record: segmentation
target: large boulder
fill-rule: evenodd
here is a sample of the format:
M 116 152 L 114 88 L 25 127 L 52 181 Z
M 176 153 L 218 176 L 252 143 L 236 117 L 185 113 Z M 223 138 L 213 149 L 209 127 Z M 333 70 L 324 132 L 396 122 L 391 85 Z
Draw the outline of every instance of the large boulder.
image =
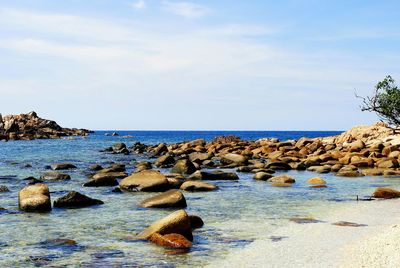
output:
M 19 209 L 28 212 L 46 212 L 51 211 L 51 205 L 50 194 L 48 186 L 44 184 L 36 184 L 34 185 L 28 186 L 22 189 L 19 193 L 18 197 Z
M 248 161 L 246 157 L 245 156 L 233 153 L 229 153 L 224 155 L 221 157 L 221 163 L 226 164 L 234 164 L 238 166 L 246 165 Z
M 70 175 L 64 173 L 54 172 L 47 172 L 43 174 L 42 174 L 40 178 L 43 180 L 48 181 L 64 181 L 69 180 L 71 179 Z
M 292 177 L 286 174 L 283 175 L 275 176 L 269 179 L 268 178 L 268 182 L 272 183 L 281 184 L 288 184 L 295 183 L 295 179 Z
M 60 164 L 55 164 L 51 165 L 51 169 L 56 170 L 62 170 L 73 169 L 77 168 L 76 166 L 70 163 L 58 163 Z
M 152 163 L 147 161 L 141 161 L 136 164 L 135 171 L 133 172 L 140 172 L 145 170 L 149 170 L 152 169 Z
M 200 163 L 206 160 L 207 160 L 211 159 L 212 155 L 211 153 L 204 153 L 198 152 L 194 152 L 190 154 L 189 155 L 189 160 L 193 162 L 197 162 Z
M 74 191 L 70 192 L 64 196 L 59 198 L 55 201 L 54 202 L 54 207 L 65 208 L 79 208 L 91 206 L 96 205 L 104 204 L 104 202 L 100 200 L 91 198 L 78 192 Z
M 182 159 L 178 160 L 171 170 L 171 173 L 187 174 L 191 174 L 195 172 L 196 171 L 196 167 L 195 166 L 190 160 L 186 159 Z
M 182 190 L 195 192 L 196 191 L 210 191 L 217 190 L 218 188 L 218 186 L 211 184 L 199 181 L 187 181 L 183 183 L 180 188 Z
M 277 170 L 290 170 L 291 168 L 291 167 L 288 163 L 281 161 L 273 161 L 275 162 L 271 162 L 266 165 L 267 170 L 268 169 Z
M 209 172 L 197 171 L 187 178 L 189 179 L 187 180 L 237 180 L 239 179 L 238 175 L 234 172 L 227 172 L 219 171 Z
M 169 183 L 165 175 L 164 175 L 158 171 L 150 170 L 145 170 L 137 173 L 134 173 L 128 177 L 122 180 L 119 185 L 121 189 L 129 191 L 141 191 L 158 192 L 167 191 L 170 187 Z
M 155 233 L 150 236 L 148 240 L 155 244 L 166 248 L 177 249 L 190 249 L 192 246 L 192 242 L 191 242 L 184 236 L 183 235 L 174 233 L 170 234 L 162 235 L 158 233 Z
M 159 220 L 155 222 L 150 226 L 138 234 L 138 238 L 148 240 L 153 234 L 157 233 L 161 235 L 171 234 L 175 233 L 180 234 L 184 236 L 191 241 L 193 240 L 191 223 L 189 215 L 187 214 L 185 210 L 178 210 Z
M 140 203 L 140 207 L 149 208 L 167 208 L 171 207 L 184 208 L 187 206 L 186 200 L 184 196 L 180 191 L 175 189 L 172 189 L 165 192 L 144 200 Z
M 377 188 L 373 194 L 373 197 L 378 198 L 389 199 L 396 198 L 400 198 L 400 191 L 395 190 L 390 188 Z

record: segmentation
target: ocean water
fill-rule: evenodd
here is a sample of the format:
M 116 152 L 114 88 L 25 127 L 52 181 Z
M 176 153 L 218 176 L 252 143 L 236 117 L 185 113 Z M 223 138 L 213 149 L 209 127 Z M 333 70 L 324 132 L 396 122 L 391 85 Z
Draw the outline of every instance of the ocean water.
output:
M 184 192 L 188 204 L 187 213 L 201 216 L 205 223 L 204 227 L 194 231 L 194 247 L 189 253 L 179 254 L 136 239 L 135 235 L 156 220 L 174 211 L 169 209 L 143 209 L 136 205 L 141 201 L 155 194 L 153 193 L 113 193 L 111 187 L 86 188 L 81 186 L 87 179 L 88 167 L 93 164 L 107 165 L 113 162 L 126 164 L 128 173 L 132 172 L 136 161 L 146 159 L 139 155 L 116 155 L 103 153 L 98 151 L 120 141 L 125 142 L 128 146 L 138 141 L 148 144 L 155 144 L 161 142 L 171 143 L 199 138 L 210 140 L 219 135 L 235 134 L 245 139 L 253 140 L 266 137 L 273 137 L 281 139 L 296 139 L 303 136 L 314 137 L 335 135 L 340 132 L 273 132 L 253 131 L 233 132 L 209 131 L 143 131 L 119 132 L 121 136 L 117 137 L 105 136 L 105 131 L 99 131 L 86 138 L 79 137 L 70 139 L 0 142 L 0 185 L 6 185 L 11 191 L 7 193 L 0 193 L 0 206 L 8 210 L 0 213 L 0 267 L 201 267 L 225 256 L 231 251 L 244 247 L 256 239 L 267 237 L 274 229 L 286 224 L 291 216 L 313 216 L 318 218 L 318 210 L 345 202 L 354 202 L 357 196 L 369 196 L 377 186 L 400 187 L 400 180 L 396 178 L 373 177 L 351 178 L 342 178 L 327 174 L 320 175 L 328 181 L 328 188 L 312 189 L 304 182 L 317 174 L 305 171 L 301 172 L 293 171 L 285 172 L 295 177 L 296 183 L 291 188 L 272 187 L 266 182 L 254 181 L 251 174 L 238 173 L 240 180 L 236 182 L 226 181 L 213 182 L 220 187 L 219 191 L 200 193 Z M 45 171 L 45 165 L 67 162 L 75 164 L 78 168 L 67 172 L 73 179 L 69 181 L 48 183 L 53 201 L 73 189 L 91 197 L 103 200 L 105 205 L 80 209 L 54 209 L 49 214 L 23 213 L 18 211 L 18 191 L 27 184 L 22 178 L 30 176 L 38 177 Z M 74 239 L 78 245 L 70 246 L 50 244 L 45 241 L 59 239 Z M 122 135 L 132 135 L 133 139 L 124 139 Z

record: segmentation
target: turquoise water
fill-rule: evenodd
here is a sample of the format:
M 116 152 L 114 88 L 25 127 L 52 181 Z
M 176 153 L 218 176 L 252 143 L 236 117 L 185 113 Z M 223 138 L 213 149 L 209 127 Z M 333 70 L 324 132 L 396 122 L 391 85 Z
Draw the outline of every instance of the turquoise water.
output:
M 352 178 L 341 178 L 326 174 L 321 175 L 328 181 L 328 188 L 312 189 L 304 182 L 316 173 L 290 171 L 297 181 L 292 188 L 271 187 L 268 183 L 252 180 L 251 174 L 239 173 L 240 180 L 236 182 L 213 182 L 220 186 L 219 191 L 203 193 L 184 193 L 187 200 L 189 213 L 201 216 L 205 223 L 204 228 L 194 231 L 194 247 L 188 254 L 177 254 L 143 241 L 136 240 L 135 235 L 154 221 L 168 214 L 174 210 L 138 208 L 137 204 L 142 200 L 153 195 L 152 193 L 113 193 L 109 187 L 85 188 L 81 186 L 87 179 L 88 167 L 93 164 L 100 164 L 104 166 L 112 162 L 124 163 L 130 173 L 136 161 L 144 159 L 139 155 L 110 155 L 98 151 L 118 141 L 122 141 L 130 145 L 137 141 L 154 144 L 160 142 L 175 142 L 203 137 L 209 140 L 221 132 L 129 132 L 120 134 L 134 136 L 133 140 L 119 137 L 106 137 L 102 131 L 85 138 L 78 138 L 71 140 L 47 140 L 4 142 L 0 143 L 0 185 L 5 185 L 12 191 L 8 193 L 0 193 L 0 206 L 8 210 L 0 214 L 0 267 L 31 267 L 35 266 L 54 267 L 200 267 L 225 256 L 230 250 L 243 247 L 260 237 L 266 237 L 274 229 L 287 223 L 291 216 L 312 216 L 324 206 L 342 202 L 354 201 L 356 195 L 363 196 L 371 194 L 376 186 L 400 186 L 400 181 L 395 178 L 372 177 Z M 72 181 L 49 183 L 52 201 L 74 189 L 91 197 L 103 200 L 105 205 L 81 209 L 55 209 L 50 213 L 44 214 L 22 213 L 18 212 L 18 191 L 27 183 L 21 179 L 30 176 L 38 176 L 45 171 L 45 165 L 69 161 L 77 166 L 76 170 L 66 172 L 72 176 Z M 316 132 L 236 132 L 244 138 L 255 139 L 263 137 L 296 138 L 303 136 L 311 137 L 337 134 Z M 44 241 L 59 238 L 76 240 L 77 244 L 73 246 L 51 245 Z M 28 163 L 31 167 L 25 167 Z

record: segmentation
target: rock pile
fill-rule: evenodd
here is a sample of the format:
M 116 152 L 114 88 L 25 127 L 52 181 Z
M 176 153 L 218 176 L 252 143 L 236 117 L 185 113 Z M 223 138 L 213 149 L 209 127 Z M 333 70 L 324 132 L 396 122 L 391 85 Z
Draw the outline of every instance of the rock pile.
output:
M 57 139 L 64 136 L 86 136 L 91 131 L 84 129 L 75 129 L 63 128 L 54 121 L 49 120 L 40 118 L 35 112 L 31 112 L 27 114 L 11 115 L 2 116 L 0 113 L 0 140 L 22 140 L 45 139 Z

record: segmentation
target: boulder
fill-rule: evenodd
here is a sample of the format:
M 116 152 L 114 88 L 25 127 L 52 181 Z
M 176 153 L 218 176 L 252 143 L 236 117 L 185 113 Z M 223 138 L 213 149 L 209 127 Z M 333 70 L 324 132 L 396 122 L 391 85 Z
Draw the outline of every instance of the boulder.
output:
M 399 164 L 397 160 L 395 159 L 391 159 L 387 158 L 389 159 L 383 159 L 377 162 L 376 165 L 379 168 L 395 168 L 399 167 Z
M 196 229 L 200 228 L 204 226 L 204 223 L 200 216 L 194 215 L 189 215 L 189 217 L 191 225 L 192 230 L 195 229 Z
M 135 171 L 136 173 L 139 172 L 146 170 L 151 170 L 152 168 L 152 163 L 147 161 L 141 161 L 136 164 Z
M 112 146 L 112 150 L 116 152 L 117 152 L 121 151 L 127 148 L 125 143 L 119 142 L 115 143 Z
M 55 201 L 54 202 L 54 207 L 63 208 L 79 208 L 91 206 L 96 205 L 104 204 L 104 202 L 100 200 L 91 198 L 78 192 L 74 191 L 70 192 L 64 196 L 59 198 Z
M 331 170 L 331 166 L 327 165 L 323 165 L 325 166 L 312 166 L 306 169 L 309 171 L 320 173 L 329 173 Z
M 271 162 L 266 165 L 267 170 L 268 169 L 277 170 L 290 170 L 291 168 L 291 167 L 288 163 L 281 161 L 273 161 L 275 162 Z
M 197 181 L 187 181 L 183 183 L 180 188 L 182 190 L 195 192 L 196 191 L 210 191 L 217 190 L 218 188 L 218 186 L 211 184 L 203 182 Z
M 69 163 L 62 163 L 58 164 L 55 164 L 51 165 L 51 169 L 56 170 L 62 170 L 73 169 L 78 168 L 74 165 Z
M 179 160 L 178 160 L 171 170 L 171 173 L 187 174 L 189 174 L 189 175 L 195 172 L 196 171 L 196 167 L 194 165 L 190 160 L 186 159 L 181 159 Z
M 139 239 L 149 239 L 153 234 L 157 233 L 163 235 L 175 233 L 180 234 L 184 236 L 191 241 L 193 240 L 191 222 L 189 217 L 185 210 L 178 210 L 159 220 L 155 222 L 150 226 L 137 235 Z
M 184 208 L 187 206 L 186 200 L 184 196 L 179 190 L 172 189 L 165 192 L 144 200 L 140 203 L 139 207 L 150 208 L 167 208 L 171 207 Z
M 337 176 L 346 177 L 360 177 L 364 176 L 364 174 L 360 172 L 357 168 L 355 169 L 349 166 L 344 166 L 346 167 L 342 167 L 335 175 Z
M 127 176 L 127 174 L 123 172 L 112 172 L 108 173 L 98 173 L 93 176 L 92 179 L 82 185 L 85 187 L 97 187 L 110 186 L 114 186 L 118 185 L 117 177 L 118 178 L 122 178 Z
M 313 177 L 315 178 L 310 178 L 307 182 L 308 184 L 317 185 L 325 185 L 326 183 L 327 182 L 323 179 L 319 177 Z
M 192 242 L 191 242 L 186 238 L 183 235 L 174 233 L 170 234 L 162 235 L 158 233 L 154 233 L 147 239 L 151 242 L 159 246 L 166 247 L 164 248 L 179 249 L 190 249 L 192 246 Z
M 239 178 L 237 174 L 233 172 L 227 172 L 219 171 L 209 172 L 197 171 L 187 178 L 189 179 L 187 180 L 238 180 Z
M 211 153 L 204 153 L 198 152 L 194 152 L 190 154 L 189 155 L 189 160 L 193 162 L 203 162 L 203 161 L 211 159 L 212 155 Z
M 164 166 L 170 166 L 175 164 L 175 159 L 171 155 L 167 154 L 164 155 L 159 157 L 155 162 L 155 166 L 159 167 Z
M 128 177 L 122 180 L 119 185 L 121 189 L 129 191 L 140 191 L 159 192 L 169 190 L 170 186 L 166 176 L 162 174 L 158 171 L 150 170 L 145 170 L 137 173 L 134 173 Z
M 50 194 L 48 186 L 44 184 L 37 184 L 29 186 L 24 188 L 19 192 L 18 201 L 19 205 L 19 209 L 28 212 L 46 212 L 51 211 L 51 205 Z
M 295 183 L 295 179 L 292 179 L 294 178 L 286 174 L 283 175 L 275 176 L 269 179 L 268 178 L 268 182 L 273 183 L 285 183 L 283 184 L 290 183 Z
M 400 191 L 395 190 L 390 188 L 383 188 L 379 187 L 381 188 L 377 188 L 373 194 L 373 197 L 376 198 L 390 199 L 395 198 L 400 198 Z
M 245 156 L 233 153 L 229 153 L 224 155 L 223 155 L 221 159 L 221 163 L 226 164 L 234 164 L 238 166 L 245 165 L 246 165 L 248 161 L 246 157 Z
M 93 171 L 98 171 L 103 169 L 104 168 L 100 165 L 96 164 L 94 165 L 92 165 L 88 168 Z
M 47 172 L 40 176 L 40 178 L 43 180 L 48 181 L 64 181 L 69 180 L 71 179 L 70 175 L 64 173 L 54 172 Z
M 373 168 L 369 169 L 363 169 L 362 172 L 365 176 L 382 176 L 384 173 L 384 169 L 380 169 Z
M 269 173 L 265 172 L 257 172 L 253 177 L 253 179 L 258 180 L 266 181 L 274 176 Z
M 159 156 L 163 154 L 168 152 L 168 148 L 166 144 L 162 143 L 160 144 L 154 149 L 153 154 L 155 156 Z
M 348 145 L 349 151 L 352 152 L 358 152 L 365 148 L 365 144 L 362 140 L 358 140 L 353 142 L 349 144 Z

